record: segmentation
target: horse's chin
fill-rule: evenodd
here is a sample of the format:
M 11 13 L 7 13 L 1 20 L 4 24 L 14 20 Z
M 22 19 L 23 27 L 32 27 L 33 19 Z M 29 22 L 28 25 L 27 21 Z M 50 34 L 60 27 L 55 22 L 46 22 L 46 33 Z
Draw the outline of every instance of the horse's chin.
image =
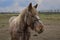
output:
M 35 36 L 39 36 L 36 34 L 32 35 Z
M 40 34 L 44 31 L 40 31 L 36 33 L 39 33 L 37 34 L 32 35 L 34 36 L 38 36 L 38 34 Z
M 43 30 L 41 30 L 36 32 L 39 34 L 43 33 Z
M 44 31 L 40 31 L 40 32 L 37 33 L 40 34 Z

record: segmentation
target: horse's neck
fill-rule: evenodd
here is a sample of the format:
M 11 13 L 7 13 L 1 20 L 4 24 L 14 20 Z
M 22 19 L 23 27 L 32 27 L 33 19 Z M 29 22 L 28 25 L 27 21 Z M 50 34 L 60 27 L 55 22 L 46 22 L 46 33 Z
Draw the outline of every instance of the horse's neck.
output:
M 20 13 L 22 14 L 18 14 L 20 15 L 18 16 L 20 21 L 24 26 L 24 27 L 25 32 L 28 28 L 27 25 L 28 27 L 27 23 L 24 22 L 25 13 Z

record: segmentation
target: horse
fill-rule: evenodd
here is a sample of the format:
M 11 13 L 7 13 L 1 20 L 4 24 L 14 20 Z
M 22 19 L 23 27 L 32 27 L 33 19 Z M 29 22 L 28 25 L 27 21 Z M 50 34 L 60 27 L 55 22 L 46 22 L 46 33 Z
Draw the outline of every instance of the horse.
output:
M 32 31 L 33 30 L 39 34 L 43 32 L 43 28 L 44 26 L 39 17 L 38 11 L 36 10 L 38 5 L 37 3 L 35 6 L 32 6 L 32 3 L 31 3 L 23 10 L 22 11 L 18 16 L 14 16 L 9 19 L 9 31 L 11 36 L 11 40 L 29 40 L 30 38 L 31 33 L 29 29 L 29 27 Z

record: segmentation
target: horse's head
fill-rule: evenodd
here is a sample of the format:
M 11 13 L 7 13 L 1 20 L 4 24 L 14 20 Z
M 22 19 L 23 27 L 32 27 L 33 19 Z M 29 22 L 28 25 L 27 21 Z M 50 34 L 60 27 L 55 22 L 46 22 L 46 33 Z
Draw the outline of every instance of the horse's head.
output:
M 25 11 L 26 15 L 25 18 L 25 22 L 26 22 L 28 26 L 30 26 L 32 30 L 34 30 L 39 33 L 43 32 L 43 24 L 42 24 L 37 11 L 36 9 L 38 5 L 37 3 L 35 6 L 34 5 L 33 7 L 31 2 Z

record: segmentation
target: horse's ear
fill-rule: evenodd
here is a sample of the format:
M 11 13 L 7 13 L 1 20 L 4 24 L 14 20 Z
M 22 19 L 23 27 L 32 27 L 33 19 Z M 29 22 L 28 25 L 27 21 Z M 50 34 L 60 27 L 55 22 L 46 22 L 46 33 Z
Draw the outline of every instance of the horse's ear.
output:
M 38 4 L 37 4 L 33 7 L 37 8 Z
M 32 8 L 32 3 L 30 3 L 28 7 L 29 12 Z

